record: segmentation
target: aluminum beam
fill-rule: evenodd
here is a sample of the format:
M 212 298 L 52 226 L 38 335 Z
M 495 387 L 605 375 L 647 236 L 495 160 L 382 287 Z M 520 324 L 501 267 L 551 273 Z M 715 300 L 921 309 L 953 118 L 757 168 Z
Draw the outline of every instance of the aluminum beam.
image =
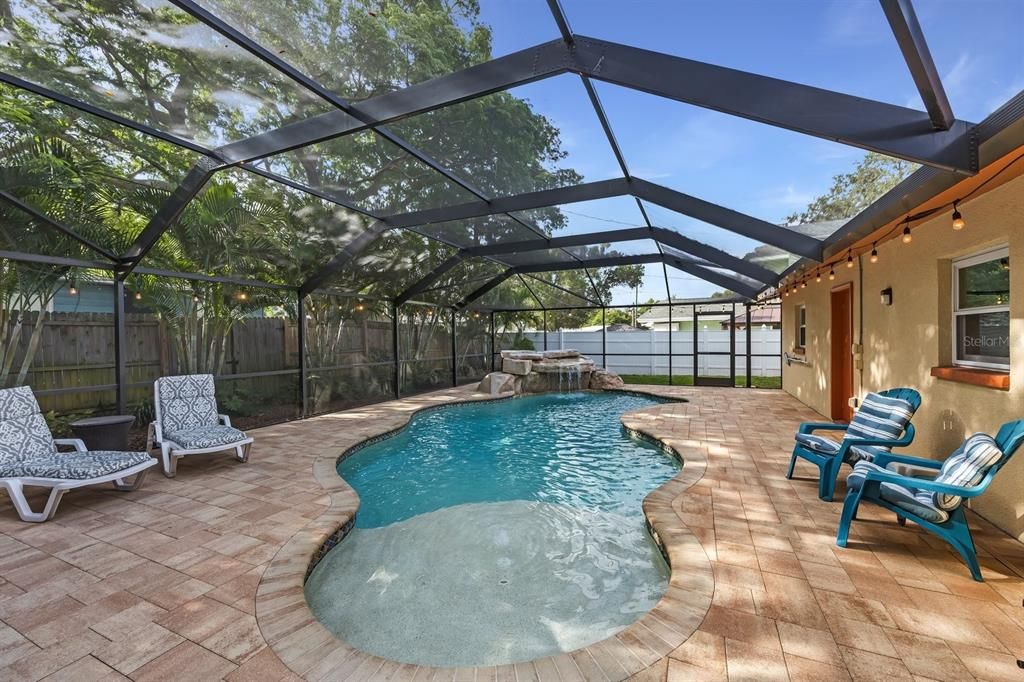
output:
M 817 240 L 793 231 L 649 182 L 636 179 L 620 178 L 493 199 L 384 217 L 366 232 L 358 237 L 303 284 L 302 291 L 307 294 L 323 283 L 384 231 L 393 228 L 410 228 L 425 224 L 472 218 L 617 196 L 632 195 L 753 239 L 814 260 L 821 259 L 821 243 Z M 673 238 L 681 250 L 688 251 L 696 242 L 683 246 L 682 237 Z M 604 243 L 600 240 L 590 243 Z
M 824 249 L 823 256 L 829 258 L 846 251 L 850 246 L 886 224 L 903 217 L 931 198 L 955 186 L 963 178 L 926 167 L 916 171 L 849 221 L 823 242 Z M 985 166 L 1024 146 L 1024 90 L 981 122 L 976 129 L 979 141 L 978 149 L 981 166 Z M 784 275 L 808 265 L 807 261 L 793 265 Z
M 65 95 L 5 72 L 0 72 L 0 82 L 24 90 L 118 125 L 140 132 L 148 136 L 168 142 L 206 156 L 216 156 L 213 151 L 192 141 L 174 135 L 153 127 L 128 119 L 120 115 L 92 105 L 88 103 Z
M 478 299 L 501 284 L 503 282 L 516 274 L 514 268 L 510 268 L 497 275 L 477 289 L 472 292 L 463 299 L 463 300 L 455 306 L 460 309 L 464 308 L 471 302 Z
M 573 270 L 588 267 L 612 267 L 616 266 L 655 263 L 662 263 L 693 275 L 734 292 L 748 299 L 754 298 L 760 292 L 757 288 L 723 274 L 715 272 L 698 264 L 658 253 L 593 259 L 580 262 L 522 266 L 511 268 L 493 278 L 478 289 L 465 297 L 456 307 L 464 308 L 512 276 L 540 272 L 549 272 Z
M 231 163 L 257 159 L 398 120 L 570 71 L 573 62 L 569 51 L 560 39 L 506 55 L 473 67 L 347 106 L 351 114 L 341 110 L 328 112 L 221 147 L 216 151 Z
M 397 306 L 402 304 L 430 288 L 430 286 L 447 273 L 459 265 L 465 257 L 463 253 L 457 253 L 444 261 L 435 268 L 427 275 L 411 285 L 399 294 L 394 300 L 394 304 Z
M 391 227 L 412 227 L 425 224 L 446 222 L 619 196 L 635 196 L 674 211 L 753 239 L 808 258 L 819 259 L 821 247 L 818 240 L 785 228 L 644 180 L 619 178 L 498 198 L 488 201 L 481 201 L 382 217 Z
M 954 115 L 913 6 L 911 0 L 880 0 L 882 8 L 891 27 L 935 130 L 949 130 L 955 123 Z
M 301 295 L 307 295 L 319 288 L 335 273 L 342 269 L 348 262 L 357 257 L 365 248 L 391 228 L 388 224 L 382 221 L 377 221 L 349 242 L 344 249 L 333 257 L 315 274 L 304 282 L 300 288 Z
M 977 172 L 976 148 L 968 133 L 973 124 L 955 120 L 948 130 L 935 130 L 929 115 L 912 109 L 650 51 L 576 35 L 574 53 L 586 74 L 596 79 L 701 107 L 939 168 L 969 175 Z
M 215 171 L 217 164 L 213 159 L 203 158 L 191 169 L 184 179 L 159 209 L 121 258 L 126 267 L 121 274 L 122 280 L 136 267 L 164 233 L 175 223 L 189 203 L 197 196 Z
M 687 237 L 667 228 L 635 227 L 599 232 L 489 245 L 464 249 L 468 256 L 494 256 L 512 253 L 522 253 L 550 249 L 613 243 L 649 239 L 736 272 L 766 284 L 776 284 L 779 278 L 778 274 L 761 266 Z
M 760 293 L 759 289 L 722 274 L 713 271 L 700 265 L 665 256 L 665 263 L 670 266 L 748 298 L 753 299 Z
M 221 147 L 216 151 L 230 163 L 256 159 L 398 120 L 566 72 L 574 72 L 587 77 L 806 134 L 961 173 L 972 174 L 978 169 L 968 122 L 954 121 L 948 130 L 936 130 L 928 114 L 903 107 L 592 38 L 576 35 L 571 47 L 561 39 L 541 44 L 461 71 L 348 106 L 348 111 L 330 112 Z
M 90 261 L 58 256 L 52 256 L 40 254 L 19 252 L 6 250 L 0 250 L 0 260 L 9 260 L 47 265 L 112 271 L 116 266 L 110 262 Z
M 531 274 L 525 274 L 528 278 L 559 290 L 574 297 L 587 301 L 596 305 L 601 305 L 601 301 L 579 292 L 573 290 L 554 282 L 550 282 L 534 276 Z M 588 264 L 584 263 L 582 268 L 586 274 L 589 269 Z M 591 281 L 592 286 L 594 289 L 594 294 L 597 295 L 596 285 Z
M 103 247 L 88 239 L 79 235 L 68 227 L 44 214 L 8 192 L 0 190 L 0 198 L 9 203 L 16 208 L 49 227 L 64 234 L 82 245 L 114 262 L 118 261 L 118 257 Z

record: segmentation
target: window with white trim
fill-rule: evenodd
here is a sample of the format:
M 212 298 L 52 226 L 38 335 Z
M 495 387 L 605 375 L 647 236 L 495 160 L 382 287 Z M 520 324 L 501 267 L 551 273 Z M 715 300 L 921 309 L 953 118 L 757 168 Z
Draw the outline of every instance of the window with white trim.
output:
M 797 324 L 795 342 L 796 349 L 803 350 L 806 346 L 806 305 L 799 305 L 797 308 Z
M 955 365 L 1008 371 L 1010 346 L 1009 332 L 1010 318 L 1009 308 L 1010 298 L 1009 282 L 1010 268 L 1008 246 L 953 261 L 953 359 Z

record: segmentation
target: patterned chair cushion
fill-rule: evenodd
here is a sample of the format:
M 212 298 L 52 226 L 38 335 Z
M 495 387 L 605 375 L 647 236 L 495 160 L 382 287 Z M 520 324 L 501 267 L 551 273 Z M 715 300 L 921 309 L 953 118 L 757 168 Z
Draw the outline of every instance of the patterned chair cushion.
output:
M 53 455 L 57 450 L 48 427 L 32 391 L 28 386 L 0 390 L 0 464 L 4 464 Z
M 948 520 L 949 516 L 948 511 L 937 507 L 934 502 L 934 496 L 932 492 L 903 486 L 895 483 L 881 482 L 879 488 L 879 495 L 882 499 L 923 519 L 935 523 L 942 523 Z M 853 471 L 848 475 L 846 483 L 849 490 L 858 490 L 862 488 L 869 471 L 886 471 L 886 469 L 868 461 L 861 461 L 856 464 Z
M 164 432 L 164 437 L 185 449 L 203 449 L 222 445 L 226 446 L 234 444 L 248 437 L 245 433 L 232 427 L 221 425 L 214 425 L 179 431 Z
M 27 477 L 78 480 L 94 478 L 116 473 L 137 465 L 153 461 L 147 452 L 90 451 L 88 452 L 54 453 L 50 455 L 31 458 L 16 462 L 0 461 L 0 477 Z
M 1000 461 L 1004 454 L 989 434 L 977 433 L 967 438 L 945 461 L 935 480 L 942 483 L 964 487 L 970 487 L 979 484 L 991 467 Z M 963 497 L 936 492 L 932 494 L 934 506 L 944 510 L 955 510 L 962 502 Z
M 868 439 L 898 439 L 913 416 L 914 410 L 910 403 L 906 400 L 869 393 L 864 399 L 860 407 L 856 412 L 847 429 L 845 438 Z
M 813 451 L 825 454 L 834 454 L 840 449 L 840 443 L 826 437 L 814 434 L 801 433 L 797 433 L 795 437 L 796 441 L 801 445 Z
M 157 395 L 160 405 L 160 415 L 161 427 L 164 433 L 190 430 L 206 426 L 212 426 L 218 424 L 218 415 L 213 376 L 209 374 L 163 377 L 157 380 Z

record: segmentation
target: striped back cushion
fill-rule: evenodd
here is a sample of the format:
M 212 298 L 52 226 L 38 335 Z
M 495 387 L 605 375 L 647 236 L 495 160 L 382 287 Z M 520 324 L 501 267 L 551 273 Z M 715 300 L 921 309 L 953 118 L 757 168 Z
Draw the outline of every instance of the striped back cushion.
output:
M 968 487 L 978 485 L 992 467 L 1004 457 L 1002 452 L 992 437 L 983 433 L 977 433 L 967 438 L 955 452 L 946 459 L 939 473 L 934 480 L 945 484 Z M 962 497 L 935 492 L 934 497 L 934 505 L 940 509 L 953 510 L 961 504 Z
M 914 409 L 909 402 L 903 399 L 883 396 L 876 393 L 868 393 L 851 421 L 844 438 L 869 439 L 887 439 L 894 440 L 900 437 L 914 414 Z

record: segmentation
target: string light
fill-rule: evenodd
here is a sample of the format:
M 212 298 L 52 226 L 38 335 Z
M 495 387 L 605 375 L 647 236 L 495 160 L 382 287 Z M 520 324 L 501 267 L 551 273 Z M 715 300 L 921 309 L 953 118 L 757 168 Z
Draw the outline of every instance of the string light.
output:
M 902 234 L 902 241 L 907 244 L 911 243 L 912 237 L 910 227 L 908 222 L 904 227 Z
M 137 301 L 142 299 L 142 295 L 141 291 L 136 291 L 134 295 L 134 299 Z
M 831 281 L 835 280 L 835 274 L 834 267 L 830 266 L 829 276 L 829 280 Z
M 852 250 L 851 250 L 849 251 L 848 252 L 848 257 L 846 261 L 846 267 L 849 268 L 853 268 L 854 266 L 854 262 L 852 258 Z
M 805 288 L 807 287 L 807 283 L 805 279 L 804 281 L 801 282 L 801 288 Z
M 199 293 L 197 291 L 193 291 L 192 298 L 193 303 L 198 303 L 200 299 Z
M 819 283 L 822 281 L 822 277 L 819 269 L 816 273 L 815 281 Z
M 240 292 L 238 295 L 238 299 L 243 301 L 247 300 L 248 297 L 246 292 Z
M 68 294 L 71 296 L 77 296 L 79 292 L 73 279 L 70 283 L 68 290 Z
M 872 245 L 872 250 L 870 255 L 870 259 L 869 259 L 871 263 L 878 263 L 878 255 L 877 250 L 874 242 Z
M 959 199 L 953 202 L 952 225 L 953 230 L 957 231 L 961 230 L 965 227 L 966 223 L 958 209 Z
M 355 311 L 359 312 L 363 311 L 365 307 L 362 303 L 360 303 L 355 306 Z

